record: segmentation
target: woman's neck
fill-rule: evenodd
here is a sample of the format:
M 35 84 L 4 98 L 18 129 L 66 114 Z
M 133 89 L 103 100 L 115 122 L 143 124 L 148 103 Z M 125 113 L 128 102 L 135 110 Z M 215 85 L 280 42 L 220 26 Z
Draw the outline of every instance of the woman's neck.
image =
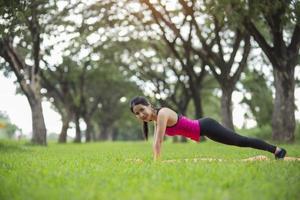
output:
M 154 108 L 152 110 L 151 117 L 151 121 L 155 121 L 156 123 L 157 119 L 158 110 Z

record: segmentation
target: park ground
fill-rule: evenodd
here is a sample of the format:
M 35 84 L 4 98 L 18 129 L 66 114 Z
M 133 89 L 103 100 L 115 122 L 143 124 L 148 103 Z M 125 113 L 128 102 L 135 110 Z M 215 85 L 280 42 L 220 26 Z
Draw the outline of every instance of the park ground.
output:
M 31 200 L 50 199 L 68 199 L 72 200 L 81 199 L 99 199 L 104 200 L 108 199 L 153 200 L 159 199 L 163 200 L 224 199 L 286 200 L 300 200 L 300 161 L 281 161 L 275 160 L 272 154 L 248 148 L 240 148 L 223 145 L 208 141 L 198 144 L 191 142 L 184 144 L 165 142 L 163 146 L 163 156 L 161 162 L 152 162 L 151 142 L 98 142 L 86 144 L 63 144 L 49 143 L 47 147 L 33 146 L 29 145 L 24 142 L 17 142 L 0 140 L 0 200 L 17 199 Z M 288 156 L 300 157 L 300 143 L 283 145 L 288 151 Z M 242 159 L 259 155 L 267 156 L 270 160 L 245 162 Z M 165 160 L 175 160 L 178 162 L 162 162 Z M 211 160 L 199 159 L 200 158 L 214 158 Z M 198 158 L 196 162 L 194 158 Z

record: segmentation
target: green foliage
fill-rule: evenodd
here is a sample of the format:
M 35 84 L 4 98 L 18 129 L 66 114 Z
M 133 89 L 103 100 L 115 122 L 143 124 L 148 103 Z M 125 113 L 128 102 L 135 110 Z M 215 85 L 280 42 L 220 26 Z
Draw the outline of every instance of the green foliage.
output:
M 243 97 L 242 103 L 246 103 L 249 107 L 259 127 L 261 127 L 265 125 L 271 124 L 272 115 L 273 109 L 273 103 L 272 92 L 270 88 L 267 84 L 265 75 L 261 72 L 259 72 L 255 70 L 251 72 L 251 71 L 247 70 L 245 78 L 241 81 L 245 90 L 244 95 L 244 99 Z M 245 117 L 249 117 L 251 116 L 247 116 Z
M 242 129 L 236 131 L 239 133 L 244 134 L 251 137 L 254 137 L 263 139 L 270 140 L 272 136 L 272 129 L 270 124 L 266 124 L 260 127 L 256 127 L 249 129 Z
M 201 97 L 203 109 L 203 117 L 211 117 L 219 121 L 221 120 L 220 103 L 220 97 L 217 96 L 217 92 L 220 91 L 218 82 L 214 78 L 210 73 L 209 75 L 208 75 L 204 78 L 203 83 L 203 87 L 201 91 Z M 187 116 L 193 118 L 195 114 L 194 112 L 195 110 L 193 102 L 190 102 L 188 108 L 187 112 Z
M 5 20 L 1 22 L 0 27 L 0 32 L 1 36 L 6 36 L 11 34 L 14 35 L 20 30 L 19 26 L 23 23 L 20 21 L 24 20 L 24 11 L 28 9 L 28 2 L 24 0 L 10 0 L 12 1 L 1 0 L 0 3 L 0 19 Z
M 180 200 L 187 199 L 241 199 L 241 195 L 244 200 L 257 199 L 299 199 L 300 176 L 299 169 L 299 162 L 276 161 L 271 154 L 256 150 L 239 148 L 217 144 L 209 141 L 201 144 L 190 143 L 184 144 L 174 144 L 164 143 L 163 159 L 206 158 L 222 158 L 224 162 L 211 161 L 167 163 L 153 163 L 151 155 L 151 144 L 143 142 L 75 144 L 50 144 L 47 148 L 42 147 L 30 146 L 0 140 L 0 179 L 1 183 L 0 192 L 0 199 L 86 199 L 137 199 L 154 200 L 159 199 L 163 200 L 168 199 Z M 271 158 L 271 161 L 242 162 L 240 159 L 256 155 L 265 155 Z M 299 145 L 284 145 L 290 156 L 299 156 L 300 149 Z M 143 159 L 144 163 L 136 163 L 125 160 L 135 158 Z
M 204 113 L 204 116 L 211 117 L 217 120 L 217 121 L 221 121 L 221 111 L 220 113 L 221 108 L 220 101 L 220 97 L 217 96 L 216 92 L 219 91 L 220 91 L 219 86 L 219 85 L 216 80 L 217 79 L 214 79 L 212 75 L 207 75 L 209 76 L 206 76 L 203 82 L 203 85 L 202 94 L 201 94 Z
M 28 53 L 33 47 L 33 39 L 31 34 L 32 32 L 28 30 L 32 28 L 32 24 L 35 23 L 34 20 L 38 21 L 35 28 L 35 34 L 43 34 L 47 26 L 51 26 L 50 22 L 53 16 L 53 11 L 56 11 L 57 8 L 53 1 L 39 0 L 32 1 L 20 0 L 16 0 L 6 1 L 0 0 L 0 19 L 3 20 L 0 26 L 0 33 L 3 38 L 17 39 L 17 46 L 21 48 L 25 48 L 24 51 L 27 49 Z
M 16 132 L 17 131 L 21 131 L 16 125 L 11 123 L 9 117 L 4 113 L 0 111 L 0 138 L 8 138 L 12 139 Z
M 132 124 L 132 120 L 123 114 L 128 112 L 128 107 L 127 102 L 120 102 L 121 97 L 128 99 L 140 92 L 133 82 L 129 81 L 129 77 L 123 74 L 124 70 L 119 69 L 120 63 L 120 58 L 124 50 L 116 40 L 117 36 L 114 30 L 114 24 L 118 21 L 116 18 L 116 2 L 104 0 L 88 4 L 78 1 L 79 6 L 73 2 L 73 7 L 67 12 L 62 11 L 59 16 L 55 19 L 55 26 L 58 30 L 51 30 L 52 35 L 57 36 L 68 33 L 72 39 L 67 42 L 63 50 L 63 58 L 61 63 L 53 65 L 47 57 L 46 62 L 48 69 L 43 71 L 44 76 L 51 84 L 46 87 L 48 91 L 45 95 L 50 99 L 54 99 L 54 108 L 62 113 L 68 110 L 61 108 L 69 106 L 71 111 L 78 114 L 80 118 L 89 119 L 88 114 L 94 112 L 91 120 L 93 125 L 97 124 L 95 132 L 98 134 L 103 126 L 116 128 L 117 135 L 127 132 L 135 133 L 136 131 L 128 126 L 122 126 L 125 124 Z M 53 87 L 64 94 L 64 103 L 56 103 L 60 101 L 53 93 Z M 83 21 L 79 24 L 77 23 L 67 15 L 78 15 Z M 51 51 L 46 50 L 46 54 L 51 58 Z M 52 45 L 50 49 L 59 44 L 59 42 Z M 86 52 L 86 56 L 82 57 L 82 51 Z M 67 11 L 68 10 L 70 6 L 66 6 Z M 90 36 L 94 36 L 92 41 Z M 94 105 L 98 102 L 98 105 Z

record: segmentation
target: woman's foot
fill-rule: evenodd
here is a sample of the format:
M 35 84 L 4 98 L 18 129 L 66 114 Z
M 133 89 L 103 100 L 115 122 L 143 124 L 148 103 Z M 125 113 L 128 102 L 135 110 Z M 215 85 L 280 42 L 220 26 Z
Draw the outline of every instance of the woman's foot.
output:
M 277 147 L 275 153 L 274 152 L 275 156 L 275 159 L 284 159 L 284 158 L 286 154 L 286 150 L 282 148 Z

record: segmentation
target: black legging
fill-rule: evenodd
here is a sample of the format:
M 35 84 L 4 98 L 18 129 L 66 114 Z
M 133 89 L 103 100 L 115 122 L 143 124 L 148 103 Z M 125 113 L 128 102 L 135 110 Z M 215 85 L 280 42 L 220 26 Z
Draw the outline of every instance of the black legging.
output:
M 262 150 L 268 151 L 272 153 L 274 153 L 276 149 L 276 146 L 274 146 L 263 141 L 258 139 L 242 136 L 236 133 L 231 130 L 224 127 L 215 120 L 210 118 L 201 118 L 200 120 L 199 118 L 201 128 L 201 132 L 200 135 L 202 135 L 206 136 L 212 140 L 218 142 L 226 144 L 231 145 L 242 147 L 249 147 Z

